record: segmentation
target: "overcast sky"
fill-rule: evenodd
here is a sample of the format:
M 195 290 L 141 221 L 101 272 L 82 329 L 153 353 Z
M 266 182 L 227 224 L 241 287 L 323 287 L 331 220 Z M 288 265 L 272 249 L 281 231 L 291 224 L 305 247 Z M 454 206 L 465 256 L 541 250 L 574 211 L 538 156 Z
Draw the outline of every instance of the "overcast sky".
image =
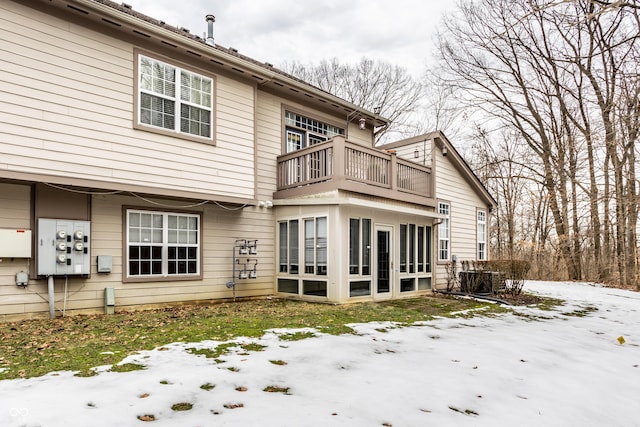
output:
M 416 77 L 420 77 L 427 66 L 433 50 L 432 38 L 443 13 L 454 8 L 454 2 L 439 0 L 354 0 L 346 2 L 341 0 L 175 0 L 126 0 L 135 10 L 170 24 L 187 28 L 193 33 L 201 36 L 207 29 L 205 14 L 215 14 L 214 35 L 216 44 L 237 49 L 242 54 L 263 62 L 268 62 L 278 66 L 286 62 L 316 63 L 320 60 L 336 57 L 342 62 L 355 63 L 363 57 L 383 60 L 404 67 Z

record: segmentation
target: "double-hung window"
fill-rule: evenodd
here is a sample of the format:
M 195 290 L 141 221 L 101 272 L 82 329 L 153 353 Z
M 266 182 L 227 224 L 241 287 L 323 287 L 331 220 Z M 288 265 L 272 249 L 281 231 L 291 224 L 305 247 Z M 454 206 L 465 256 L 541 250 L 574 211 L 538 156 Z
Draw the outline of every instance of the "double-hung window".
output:
M 128 278 L 178 277 L 178 276 L 191 277 L 200 275 L 200 226 L 201 218 L 199 214 L 148 211 L 129 209 L 126 212 L 126 265 Z
M 487 260 L 487 250 L 486 246 L 487 234 L 487 229 L 486 212 L 479 210 L 477 213 L 477 260 Z
M 438 212 L 443 215 L 445 215 L 438 227 L 438 261 L 449 261 L 450 257 L 450 207 L 449 203 L 439 202 L 438 205 Z
M 200 74 L 139 54 L 138 59 L 138 124 L 146 128 L 172 132 L 186 136 L 211 140 L 213 136 L 213 80 Z

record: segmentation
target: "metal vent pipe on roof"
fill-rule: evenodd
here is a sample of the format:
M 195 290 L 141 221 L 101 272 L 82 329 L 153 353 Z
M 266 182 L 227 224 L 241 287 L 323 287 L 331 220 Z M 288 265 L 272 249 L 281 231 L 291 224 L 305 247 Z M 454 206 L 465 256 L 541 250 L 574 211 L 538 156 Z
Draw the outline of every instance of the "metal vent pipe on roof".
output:
M 209 45 L 214 46 L 213 28 L 213 24 L 215 21 L 215 16 L 211 14 L 207 14 L 209 15 L 206 15 L 206 21 L 208 25 L 206 41 L 205 42 Z

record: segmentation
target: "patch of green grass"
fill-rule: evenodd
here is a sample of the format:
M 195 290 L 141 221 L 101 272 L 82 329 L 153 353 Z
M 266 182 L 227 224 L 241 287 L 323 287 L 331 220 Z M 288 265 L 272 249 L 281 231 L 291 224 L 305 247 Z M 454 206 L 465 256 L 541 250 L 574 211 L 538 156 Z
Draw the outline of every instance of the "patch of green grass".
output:
M 282 360 L 270 360 L 269 362 L 275 365 L 282 366 L 288 365 L 286 364 L 288 363 Z
M 295 333 L 290 333 L 279 335 L 279 339 L 286 341 L 296 341 L 314 337 L 317 335 L 313 332 L 293 332 Z
M 268 386 L 263 389 L 264 392 L 277 393 L 291 394 L 289 392 L 290 388 L 289 387 L 269 386 Z
M 79 375 L 91 375 L 91 367 L 117 364 L 129 354 L 161 347 L 172 342 L 228 341 L 238 337 L 260 338 L 267 330 L 281 328 L 315 328 L 334 335 L 354 332 L 345 324 L 378 321 L 390 321 L 402 325 L 429 320 L 436 316 L 448 316 L 450 312 L 487 306 L 479 315 L 486 315 L 503 310 L 499 305 L 437 295 L 379 303 L 365 303 L 342 305 L 320 304 L 278 299 L 232 302 L 209 305 L 187 305 L 162 309 L 118 313 L 114 315 L 81 315 L 52 319 L 37 319 L 0 323 L 0 379 L 40 376 L 53 371 L 79 371 Z M 215 350 L 189 350 L 216 359 L 231 347 L 238 347 L 238 343 L 220 344 Z M 258 344 L 245 344 L 244 351 L 260 351 Z M 282 339 L 302 339 L 313 335 L 293 334 Z
M 193 408 L 193 404 L 188 402 L 182 402 L 171 405 L 171 409 L 174 411 L 187 411 L 192 409 Z
M 143 365 L 132 363 L 127 363 L 125 364 L 113 365 L 110 370 L 112 372 L 129 372 L 139 370 L 143 370 L 147 368 Z
M 207 358 L 217 359 L 221 356 L 229 353 L 230 348 L 238 347 L 238 344 L 234 343 L 223 343 L 215 347 L 215 349 L 203 348 L 198 349 L 194 348 L 188 348 L 187 351 L 192 354 L 199 355 L 203 355 Z
M 76 372 L 74 375 L 74 376 L 79 377 L 92 377 L 98 375 L 98 373 L 93 369 L 90 368 L 85 370 Z
M 209 391 L 215 388 L 215 385 L 210 383 L 205 383 L 200 386 L 200 389 L 202 389 L 206 391 Z
M 240 347 L 247 351 L 255 351 L 253 352 L 263 351 L 267 346 L 255 343 L 247 343 L 245 344 L 241 344 Z
M 557 309 L 558 307 L 563 305 L 565 301 L 558 299 L 545 297 L 541 301 L 534 305 L 537 308 L 541 310 L 550 311 Z
M 565 316 L 576 317 L 584 317 L 598 310 L 598 308 L 593 306 L 586 306 L 585 308 L 579 309 L 573 310 L 575 311 L 560 313 Z

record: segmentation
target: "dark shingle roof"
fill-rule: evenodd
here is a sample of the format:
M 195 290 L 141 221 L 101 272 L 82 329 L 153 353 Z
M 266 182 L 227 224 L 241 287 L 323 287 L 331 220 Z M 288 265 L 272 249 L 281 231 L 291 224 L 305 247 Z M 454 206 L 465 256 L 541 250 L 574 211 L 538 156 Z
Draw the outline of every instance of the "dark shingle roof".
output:
M 184 37 L 203 44 L 217 50 L 236 57 L 249 63 L 262 67 L 266 70 L 277 73 L 283 76 L 319 90 L 332 96 L 336 96 L 323 89 L 317 87 L 297 77 L 283 71 L 266 62 L 261 62 L 245 55 L 239 53 L 236 49 L 226 48 L 217 44 L 213 46 L 206 43 L 204 39 L 186 29 L 167 24 L 163 21 L 157 19 L 136 11 L 126 3 L 119 3 L 109 0 L 91 0 L 97 3 L 101 4 L 164 29 L 180 35 Z

